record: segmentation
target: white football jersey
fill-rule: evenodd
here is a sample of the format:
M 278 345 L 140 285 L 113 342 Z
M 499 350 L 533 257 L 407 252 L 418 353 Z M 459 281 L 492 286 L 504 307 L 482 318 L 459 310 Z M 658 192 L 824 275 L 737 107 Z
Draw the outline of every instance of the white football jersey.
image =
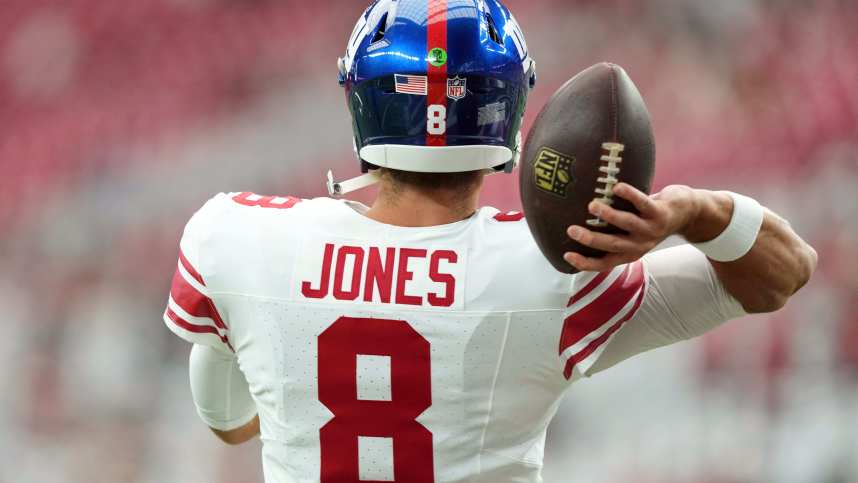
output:
M 215 196 L 189 221 L 180 245 L 181 253 L 164 319 L 171 331 L 188 341 L 235 353 L 248 383 L 260 417 L 264 472 L 268 483 L 388 481 L 407 482 L 539 482 L 547 427 L 569 383 L 648 349 L 691 337 L 743 312 L 715 281 L 711 268 L 695 268 L 703 282 L 685 280 L 674 288 L 662 289 L 682 264 L 676 256 L 667 257 L 665 277 L 652 277 L 650 258 L 603 273 L 561 274 L 554 270 L 539 251 L 521 215 L 485 207 L 465 221 L 442 226 L 415 228 L 389 226 L 364 217 L 364 205 L 325 198 L 306 200 L 241 193 Z M 712 310 L 678 309 L 670 300 L 703 294 L 691 303 Z M 695 267 L 709 266 L 686 250 Z

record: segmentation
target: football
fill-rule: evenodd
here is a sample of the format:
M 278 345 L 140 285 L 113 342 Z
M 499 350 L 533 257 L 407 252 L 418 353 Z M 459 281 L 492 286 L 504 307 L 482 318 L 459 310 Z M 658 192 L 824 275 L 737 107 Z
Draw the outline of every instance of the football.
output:
M 650 193 L 655 165 L 655 144 L 649 113 L 639 91 L 624 69 L 615 64 L 600 63 L 581 72 L 560 88 L 546 104 L 532 126 L 523 151 L 520 190 L 524 211 L 529 228 L 543 254 L 559 272 L 572 273 L 578 272 L 562 258 L 570 250 L 591 258 L 605 256 L 604 252 L 581 245 L 568 237 L 567 228 L 577 224 L 602 233 L 619 233 L 623 232 L 588 213 L 588 204 L 595 198 L 620 210 L 635 211 L 630 203 L 613 195 L 613 187 L 620 182 L 625 182 L 646 193 Z

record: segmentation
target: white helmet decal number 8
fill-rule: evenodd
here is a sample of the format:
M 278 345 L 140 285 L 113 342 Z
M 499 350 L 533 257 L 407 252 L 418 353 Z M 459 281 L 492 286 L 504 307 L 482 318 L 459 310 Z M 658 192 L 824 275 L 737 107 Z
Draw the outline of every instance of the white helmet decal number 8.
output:
M 445 105 L 433 104 L 428 107 L 427 112 L 427 132 L 432 135 L 444 135 L 446 132 L 446 123 L 447 109 Z

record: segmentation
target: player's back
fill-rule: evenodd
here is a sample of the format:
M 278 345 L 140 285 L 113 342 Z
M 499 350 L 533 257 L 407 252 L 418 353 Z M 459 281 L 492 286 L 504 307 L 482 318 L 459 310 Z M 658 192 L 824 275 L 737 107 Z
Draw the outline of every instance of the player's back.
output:
M 563 317 L 576 279 L 555 272 L 539 253 L 521 216 L 484 208 L 469 219 L 449 225 L 408 229 L 379 223 L 361 215 L 362 205 L 328 199 L 304 200 L 258 196 L 246 193 L 214 197 L 188 224 L 182 243 L 184 270 L 204 288 L 223 327 L 210 335 L 234 349 L 258 407 L 266 482 L 319 481 L 499 481 L 540 482 L 545 430 L 572 373 L 561 340 L 571 338 Z M 185 316 L 171 299 L 176 321 Z

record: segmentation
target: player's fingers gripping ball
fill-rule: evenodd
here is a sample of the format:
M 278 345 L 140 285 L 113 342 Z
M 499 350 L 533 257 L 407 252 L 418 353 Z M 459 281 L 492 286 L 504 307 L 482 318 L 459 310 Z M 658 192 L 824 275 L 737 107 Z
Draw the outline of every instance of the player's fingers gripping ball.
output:
M 614 188 L 615 195 L 632 203 L 638 213 L 620 211 L 599 201 L 592 202 L 588 208 L 590 213 L 623 230 L 625 234 L 611 234 L 599 233 L 582 226 L 574 225 L 568 228 L 567 233 L 572 240 L 590 248 L 608 253 L 603 258 L 587 257 L 575 252 L 569 252 L 563 255 L 566 261 L 582 271 L 605 271 L 622 264 L 633 262 L 643 257 L 668 237 L 678 232 L 689 220 L 694 210 L 691 189 L 683 186 L 670 186 L 660 193 L 650 196 L 626 184 L 621 183 Z

